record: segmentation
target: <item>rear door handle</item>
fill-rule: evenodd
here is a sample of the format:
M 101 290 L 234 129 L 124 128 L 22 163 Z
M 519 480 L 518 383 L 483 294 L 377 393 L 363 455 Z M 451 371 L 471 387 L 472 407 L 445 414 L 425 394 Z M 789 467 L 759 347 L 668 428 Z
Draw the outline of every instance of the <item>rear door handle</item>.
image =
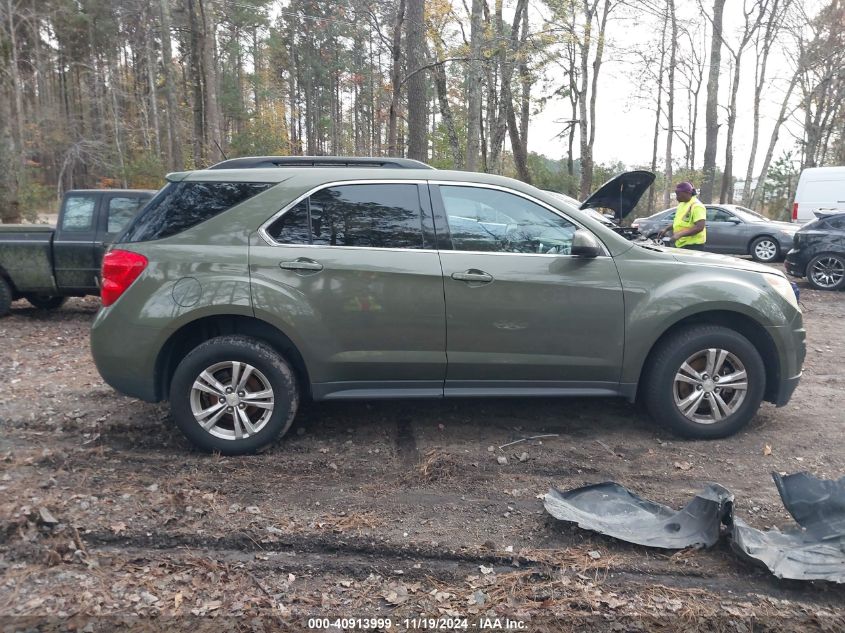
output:
M 471 269 L 461 273 L 457 272 L 451 275 L 452 279 L 459 281 L 481 283 L 489 283 L 494 280 L 493 276 L 483 271 Z
M 323 265 L 318 262 L 305 258 L 301 258 L 291 261 L 283 261 L 279 263 L 280 268 L 287 270 L 298 271 L 320 271 L 323 269 Z

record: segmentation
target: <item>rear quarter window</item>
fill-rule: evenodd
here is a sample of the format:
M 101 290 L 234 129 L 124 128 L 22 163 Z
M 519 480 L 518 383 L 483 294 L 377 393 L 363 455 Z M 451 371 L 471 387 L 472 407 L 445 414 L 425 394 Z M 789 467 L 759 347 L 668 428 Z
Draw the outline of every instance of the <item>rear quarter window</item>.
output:
M 119 241 L 123 243 L 142 242 L 166 238 L 177 234 L 201 223 L 255 196 L 273 186 L 276 183 L 212 182 L 178 182 L 168 184 L 151 200 L 129 225 Z

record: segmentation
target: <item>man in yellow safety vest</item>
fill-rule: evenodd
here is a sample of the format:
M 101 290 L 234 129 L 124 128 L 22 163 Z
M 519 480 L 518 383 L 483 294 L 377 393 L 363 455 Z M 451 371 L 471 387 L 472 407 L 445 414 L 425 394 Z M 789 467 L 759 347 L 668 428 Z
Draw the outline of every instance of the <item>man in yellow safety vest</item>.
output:
M 696 197 L 696 192 L 692 184 L 688 182 L 681 182 L 676 186 L 675 193 L 678 204 L 672 225 L 665 228 L 659 233 L 661 237 L 666 234 L 670 234 L 675 243 L 675 247 L 693 250 L 703 250 L 706 242 L 706 208 Z

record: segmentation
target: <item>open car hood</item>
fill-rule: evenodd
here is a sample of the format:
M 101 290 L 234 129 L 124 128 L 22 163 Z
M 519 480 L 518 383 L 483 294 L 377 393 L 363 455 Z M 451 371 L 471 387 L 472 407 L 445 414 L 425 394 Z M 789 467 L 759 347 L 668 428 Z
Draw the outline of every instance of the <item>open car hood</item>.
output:
M 652 172 L 638 170 L 625 172 L 616 176 L 604 184 L 581 204 L 580 209 L 599 208 L 606 208 L 613 211 L 617 220 L 623 219 L 633 210 L 644 193 L 654 181 L 656 176 Z

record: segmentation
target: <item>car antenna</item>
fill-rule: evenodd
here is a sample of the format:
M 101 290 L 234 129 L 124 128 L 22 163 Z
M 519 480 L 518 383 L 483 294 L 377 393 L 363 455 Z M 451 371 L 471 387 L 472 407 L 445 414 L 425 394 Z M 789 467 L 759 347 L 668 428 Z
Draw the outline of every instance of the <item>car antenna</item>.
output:
M 215 139 L 215 144 L 217 148 L 220 152 L 224 160 L 229 160 L 219 143 Z

